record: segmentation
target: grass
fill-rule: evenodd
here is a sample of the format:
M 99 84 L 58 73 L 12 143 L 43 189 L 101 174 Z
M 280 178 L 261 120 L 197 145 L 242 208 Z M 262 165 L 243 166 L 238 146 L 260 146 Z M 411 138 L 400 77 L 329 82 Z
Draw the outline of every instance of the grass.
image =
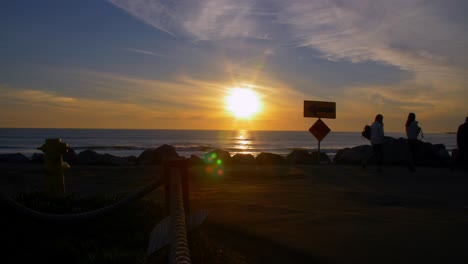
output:
M 19 214 L 7 204 L 0 203 L 2 214 L 0 221 L 2 248 L 1 263 L 73 263 L 88 264 L 101 263 L 105 264 L 130 263 L 168 263 L 169 245 L 148 257 L 146 251 L 151 231 L 158 222 L 164 218 L 162 204 L 146 199 L 141 199 L 111 212 L 92 219 L 64 221 L 60 220 L 43 220 L 32 218 Z M 110 197 L 99 196 L 87 197 L 71 194 L 59 198 L 49 197 L 39 193 L 22 193 L 15 198 L 18 202 L 32 209 L 43 212 L 57 214 L 66 214 L 86 212 L 104 207 L 122 199 L 122 194 Z M 189 233 L 189 247 L 192 263 L 212 263 L 217 264 L 246 263 L 242 255 L 214 242 L 200 227 Z
M 162 210 L 159 204 L 148 200 L 140 200 L 131 204 L 123 206 L 117 210 L 93 219 L 65 221 L 41 220 L 26 217 L 17 213 L 11 208 L 4 204 L 1 206 L 3 214 L 0 221 L 2 230 L 3 250 L 2 263 L 29 263 L 41 261 L 45 263 L 146 263 L 147 259 L 146 252 L 150 232 L 156 223 L 163 218 Z M 110 204 L 121 198 L 120 196 L 108 197 L 97 196 L 85 198 L 74 195 L 70 195 L 60 198 L 51 198 L 38 193 L 20 194 L 16 200 L 27 207 L 43 212 L 54 213 L 78 213 L 97 209 Z

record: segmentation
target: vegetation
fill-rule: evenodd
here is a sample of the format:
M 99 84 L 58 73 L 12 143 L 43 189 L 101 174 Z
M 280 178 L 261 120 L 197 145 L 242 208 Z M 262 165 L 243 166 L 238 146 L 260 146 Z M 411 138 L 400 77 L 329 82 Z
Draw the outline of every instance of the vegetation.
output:
M 1 258 L 8 260 L 1 263 L 33 263 L 39 261 L 46 263 L 146 263 L 147 258 L 146 251 L 150 232 L 157 222 L 163 218 L 161 206 L 149 200 L 140 200 L 109 213 L 93 219 L 68 221 L 40 220 L 26 217 L 17 213 L 7 205 L 2 204 L 2 213 L 1 223 L 4 254 Z M 107 197 L 93 197 L 85 198 L 74 195 L 70 195 L 60 198 L 51 198 L 38 193 L 20 194 L 16 200 L 28 207 L 42 212 L 55 213 L 79 213 L 97 209 L 113 203 L 121 198 L 121 196 Z

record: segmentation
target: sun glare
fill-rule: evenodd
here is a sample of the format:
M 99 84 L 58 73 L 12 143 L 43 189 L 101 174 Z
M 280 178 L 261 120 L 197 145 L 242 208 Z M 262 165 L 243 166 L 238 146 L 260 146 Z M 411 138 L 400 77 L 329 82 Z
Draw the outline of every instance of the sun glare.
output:
M 243 88 L 234 88 L 230 90 L 229 94 L 226 98 L 226 106 L 227 110 L 233 114 L 237 118 L 248 118 L 252 116 L 257 113 L 260 109 L 260 100 L 257 94 L 253 91 L 249 89 Z

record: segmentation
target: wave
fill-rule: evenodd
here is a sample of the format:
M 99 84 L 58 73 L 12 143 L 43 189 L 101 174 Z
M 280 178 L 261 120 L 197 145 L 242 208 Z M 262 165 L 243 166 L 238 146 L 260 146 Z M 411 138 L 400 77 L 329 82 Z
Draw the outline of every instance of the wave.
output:
M 86 146 L 72 147 L 72 149 L 79 150 L 144 150 L 150 148 L 148 147 L 136 146 L 118 145 L 115 145 L 111 146 Z
M 197 146 L 175 146 L 176 151 L 187 151 L 185 152 L 194 151 L 210 151 L 216 149 L 216 147 L 210 146 L 201 145 Z
M 160 147 L 159 145 L 157 146 L 141 146 L 119 145 L 115 145 L 107 146 L 103 145 L 101 146 L 97 145 L 95 146 L 84 146 L 72 147 L 72 149 L 77 150 L 110 150 L 117 151 L 121 150 L 123 151 L 128 150 L 132 151 L 133 150 L 138 150 L 143 151 L 147 149 L 152 149 Z M 216 148 L 217 147 L 212 146 L 202 145 L 182 146 L 172 145 L 176 150 L 177 151 L 183 151 L 187 152 L 194 151 L 210 151 Z
M 27 149 L 28 147 L 12 146 L 0 146 L 0 149 Z

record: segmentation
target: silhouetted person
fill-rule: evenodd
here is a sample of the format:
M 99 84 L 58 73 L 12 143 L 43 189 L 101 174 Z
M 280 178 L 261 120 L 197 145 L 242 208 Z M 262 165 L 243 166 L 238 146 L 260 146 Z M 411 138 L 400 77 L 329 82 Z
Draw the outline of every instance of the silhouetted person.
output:
M 381 114 L 377 114 L 379 115 L 376 115 L 375 119 L 371 126 L 371 137 L 370 141 L 373 148 L 373 153 L 371 157 L 363 163 L 363 167 L 366 167 L 368 160 L 374 157 L 376 158 L 377 170 L 378 172 L 382 171 L 383 155 L 384 132 L 383 126 L 383 117 Z
M 422 130 L 419 126 L 417 121 L 416 120 L 416 115 L 413 113 L 409 113 L 407 120 L 405 124 L 408 144 L 409 150 L 409 155 L 408 168 L 411 172 L 415 172 L 414 163 L 414 159 L 417 152 L 419 143 L 418 138 L 418 136 L 421 134 L 422 137 Z
M 465 161 L 468 157 L 468 117 L 466 117 L 465 122 L 458 127 L 457 134 L 457 142 L 458 152 L 455 158 L 455 162 L 456 166 L 460 166 L 464 165 Z

